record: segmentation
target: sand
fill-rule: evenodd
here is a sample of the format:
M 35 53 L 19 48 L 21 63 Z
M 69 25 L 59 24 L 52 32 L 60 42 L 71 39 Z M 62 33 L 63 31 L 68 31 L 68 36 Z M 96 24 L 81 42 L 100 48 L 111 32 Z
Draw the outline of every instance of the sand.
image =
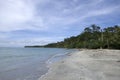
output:
M 84 50 L 69 54 L 68 57 L 60 61 L 53 64 L 49 65 L 50 68 L 47 74 L 41 77 L 39 80 L 120 80 L 120 50 L 115 50 L 100 49 L 96 50 Z

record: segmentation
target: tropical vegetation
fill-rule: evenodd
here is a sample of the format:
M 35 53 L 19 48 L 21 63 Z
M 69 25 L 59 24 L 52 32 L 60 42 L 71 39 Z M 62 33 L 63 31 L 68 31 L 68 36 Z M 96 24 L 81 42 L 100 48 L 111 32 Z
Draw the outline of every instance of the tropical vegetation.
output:
M 64 41 L 56 42 L 58 43 L 51 43 L 47 45 L 43 46 L 46 47 L 61 48 L 81 48 L 96 49 L 101 48 L 116 49 L 120 49 L 120 26 L 116 25 L 111 27 L 107 27 L 102 29 L 101 27 L 94 24 L 90 26 L 85 28 L 83 32 L 80 34 L 76 36 L 73 36 L 69 38 L 65 38 Z

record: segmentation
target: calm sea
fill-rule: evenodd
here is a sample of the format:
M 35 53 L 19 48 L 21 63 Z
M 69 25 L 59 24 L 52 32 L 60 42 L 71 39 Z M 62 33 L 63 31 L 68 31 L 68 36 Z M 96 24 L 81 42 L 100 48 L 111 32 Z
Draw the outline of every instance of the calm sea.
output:
M 49 63 L 58 61 L 59 60 L 65 57 L 65 55 L 74 51 L 76 50 L 68 49 L 51 48 L 0 48 L 0 80 L 38 80 L 38 78 L 39 78 L 48 71 L 47 65 L 48 61 Z

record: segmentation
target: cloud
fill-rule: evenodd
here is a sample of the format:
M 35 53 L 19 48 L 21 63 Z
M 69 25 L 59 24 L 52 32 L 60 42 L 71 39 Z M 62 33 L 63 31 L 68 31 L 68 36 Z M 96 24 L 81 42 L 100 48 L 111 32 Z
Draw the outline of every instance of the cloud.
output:
M 0 31 L 9 31 L 22 30 L 26 29 L 35 30 L 49 30 L 50 28 L 54 28 L 58 25 L 64 26 L 62 28 L 67 25 L 69 25 L 75 23 L 79 21 L 83 21 L 88 18 L 91 17 L 97 16 L 104 15 L 112 13 L 116 10 L 117 10 L 116 7 L 120 7 L 120 6 L 109 6 L 110 4 L 102 7 L 102 5 L 104 5 L 106 3 L 105 0 L 85 0 L 87 1 L 81 0 L 70 0 L 72 1 L 66 0 L 60 0 L 62 1 L 54 0 L 53 1 L 47 0 L 27 0 L 1 0 L 0 3 L 0 23 L 1 28 Z
M 63 28 L 68 25 L 70 25 L 74 23 L 74 24 L 79 21 L 79 22 L 83 22 L 86 19 L 92 17 L 96 17 L 108 15 L 113 13 L 117 11 L 120 6 L 118 5 L 115 6 L 105 5 L 105 2 L 106 4 L 105 0 L 85 0 L 87 1 L 79 0 L 75 0 L 77 1 L 71 0 L 72 1 L 64 0 L 65 1 L 61 0 L 63 1 L 53 0 L 55 1 L 51 1 L 49 2 L 48 0 L 47 4 L 42 5 L 38 6 L 43 8 L 42 9 L 40 8 L 38 10 L 40 15 L 38 16 L 42 16 L 42 20 L 44 24 L 44 26 L 49 26 L 49 28 L 53 28 L 51 27 L 55 28 L 52 26 L 56 26 L 54 27 L 61 25 L 59 26 L 64 26 L 60 28 Z
M 5 39 L 1 39 L 0 42 L 0 46 L 4 47 L 7 46 L 7 47 L 11 47 L 12 44 L 12 47 L 17 47 L 17 46 L 21 47 L 19 46 L 32 45 L 45 45 L 46 44 L 55 42 L 63 40 L 63 37 L 43 37 L 39 38 L 37 37 L 33 37 L 35 38 L 31 38 L 17 39 L 8 39 L 10 40 Z
M 120 8 L 119 4 L 120 2 L 119 0 L 108 0 L 110 1 L 104 0 L 51 0 L 53 1 L 49 0 L 0 0 L 0 37 L 1 41 L 0 42 L 1 43 L 0 45 L 8 45 L 14 42 L 19 45 L 20 45 L 21 42 L 21 45 L 25 44 L 25 41 L 28 41 L 29 43 L 29 39 L 33 41 L 31 41 L 32 43 L 30 44 L 35 44 L 39 41 L 43 43 L 38 43 L 41 44 L 62 40 L 65 36 L 69 36 L 75 33 L 80 33 L 81 28 L 84 28 L 78 26 L 83 26 L 95 23 L 100 23 L 100 25 L 106 24 L 111 25 L 115 24 L 119 24 L 118 20 L 120 12 L 119 10 Z M 23 31 L 31 31 L 31 32 L 26 34 L 28 34 L 27 39 L 25 39 L 25 34 L 23 34 L 18 33 L 14 34 L 15 30 L 16 32 Z M 36 31 L 40 33 L 35 33 L 33 32 L 32 31 Z M 43 35 L 41 36 L 35 37 L 37 36 L 35 35 Z M 31 38 L 30 39 L 31 35 L 34 39 L 34 40 Z M 6 42 L 5 44 L 2 44 L 2 42 L 4 43 L 5 40 Z M 76 28 L 76 30 L 74 31 L 72 30 Z M 50 35 L 46 35 L 46 31 L 48 34 Z M 61 33 L 62 35 L 62 36 L 60 35 Z M 38 40 L 38 41 L 34 41 L 36 40 Z M 52 36 L 55 35 L 57 36 Z
M 34 10 L 34 6 L 31 6 L 33 5 L 29 2 L 25 0 L 1 0 L 0 3 L 0 24 L 1 28 L 0 31 L 5 31 L 18 30 L 23 28 L 24 30 L 26 27 L 22 25 L 27 22 L 33 18 L 35 14 Z

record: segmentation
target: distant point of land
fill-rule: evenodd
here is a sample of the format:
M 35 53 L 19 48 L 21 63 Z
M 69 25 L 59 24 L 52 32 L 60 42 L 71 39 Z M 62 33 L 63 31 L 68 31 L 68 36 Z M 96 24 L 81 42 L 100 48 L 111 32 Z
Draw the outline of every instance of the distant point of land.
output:
M 120 26 L 116 25 L 111 27 L 107 27 L 103 29 L 101 27 L 94 24 L 90 26 L 85 28 L 83 32 L 80 34 L 76 36 L 73 36 L 69 38 L 65 38 L 64 41 L 61 41 L 56 43 L 52 43 L 42 46 L 39 45 L 35 46 L 24 46 L 27 48 L 32 48 L 30 47 L 34 48 L 32 47 L 36 48 L 43 47 L 58 48 L 78 48 L 93 49 L 100 49 L 98 48 L 105 49 L 120 49 Z

